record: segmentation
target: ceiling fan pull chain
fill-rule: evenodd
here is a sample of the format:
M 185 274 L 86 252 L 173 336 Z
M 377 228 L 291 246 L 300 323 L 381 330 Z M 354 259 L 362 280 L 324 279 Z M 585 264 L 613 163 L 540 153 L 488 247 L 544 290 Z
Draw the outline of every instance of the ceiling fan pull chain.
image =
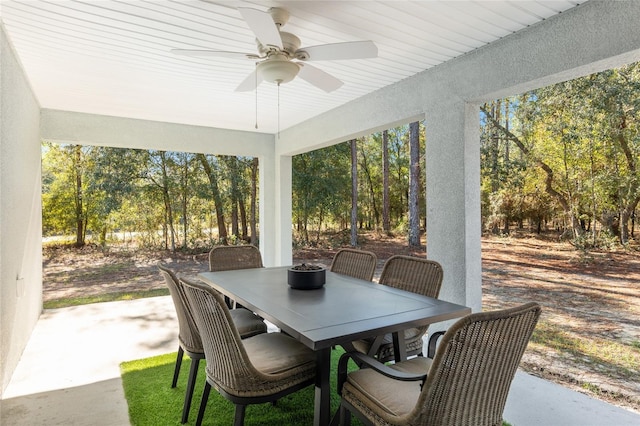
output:
M 256 61 L 255 66 L 255 117 L 255 129 L 258 129 L 258 64 Z
M 278 121 L 277 126 L 278 140 L 280 137 L 280 82 L 277 82 L 277 113 L 278 117 L 277 119 Z

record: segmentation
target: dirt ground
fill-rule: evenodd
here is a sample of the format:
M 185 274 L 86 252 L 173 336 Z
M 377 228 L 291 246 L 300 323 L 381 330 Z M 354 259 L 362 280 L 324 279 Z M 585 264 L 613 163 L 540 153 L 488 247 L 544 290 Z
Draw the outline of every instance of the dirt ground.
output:
M 553 348 L 532 343 L 525 354 L 522 366 L 528 372 L 624 407 L 640 411 L 640 251 L 592 252 L 587 253 L 575 250 L 571 245 L 552 236 L 542 237 L 529 235 L 518 237 L 484 237 L 482 241 L 483 303 L 485 311 L 536 300 L 544 307 L 539 327 L 558 339 Z M 93 245 L 78 250 L 58 247 L 46 247 L 43 254 L 44 300 L 116 292 L 162 288 L 164 284 L 154 265 L 159 261 L 167 262 L 179 272 L 194 273 L 208 270 L 207 252 L 189 255 L 117 249 L 104 252 Z M 424 249 L 410 250 L 403 239 L 369 235 L 362 239 L 362 248 L 376 253 L 379 260 L 378 277 L 384 260 L 394 254 L 424 255 Z M 294 252 L 294 263 L 305 261 L 329 265 L 338 247 L 298 250 Z M 621 346 L 626 349 L 617 363 L 615 353 Z M 567 349 L 576 346 L 584 348 L 584 353 Z

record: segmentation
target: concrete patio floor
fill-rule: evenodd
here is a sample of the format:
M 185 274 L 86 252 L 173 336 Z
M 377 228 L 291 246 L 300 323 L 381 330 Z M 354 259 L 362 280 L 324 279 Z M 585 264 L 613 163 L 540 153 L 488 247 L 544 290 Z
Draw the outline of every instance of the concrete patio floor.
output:
M 127 406 L 122 387 L 119 368 L 120 362 L 177 351 L 177 322 L 170 296 L 127 301 L 96 304 L 45 311 L 41 316 L 1 402 L 0 425 L 11 425 L 129 425 Z M 608 426 L 640 425 L 640 415 L 594 399 L 519 371 L 513 383 L 503 418 L 514 426 L 543 425 L 583 426 L 587 425 Z

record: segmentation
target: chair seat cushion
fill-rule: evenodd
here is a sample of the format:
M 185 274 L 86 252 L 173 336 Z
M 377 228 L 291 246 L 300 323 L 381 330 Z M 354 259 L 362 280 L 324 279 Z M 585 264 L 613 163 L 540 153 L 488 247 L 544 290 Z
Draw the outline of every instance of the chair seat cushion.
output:
M 363 401 L 371 411 L 380 413 L 384 412 L 399 417 L 408 415 L 416 406 L 421 390 L 419 381 L 409 382 L 397 380 L 387 377 L 369 368 L 365 368 L 349 373 L 345 388 L 344 397 L 353 392 L 367 399 Z M 417 374 L 423 374 L 427 372 L 431 364 L 430 358 L 417 357 L 407 361 L 389 366 L 402 372 Z
M 294 339 L 282 333 L 277 332 L 275 333 L 263 333 L 243 340 L 244 347 L 252 363 L 256 369 L 264 373 L 271 374 L 277 374 L 305 364 L 315 362 L 315 354 L 313 351 Z
M 239 333 L 242 338 L 250 337 L 262 333 L 266 333 L 267 327 L 263 320 L 252 312 L 244 308 L 230 310 L 231 317 Z

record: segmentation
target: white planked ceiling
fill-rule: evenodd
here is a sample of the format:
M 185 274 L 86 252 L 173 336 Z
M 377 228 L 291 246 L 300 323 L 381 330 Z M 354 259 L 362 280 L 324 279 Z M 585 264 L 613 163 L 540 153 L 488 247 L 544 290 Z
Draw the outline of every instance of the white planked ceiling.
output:
M 485 45 L 578 5 L 580 1 L 273 1 L 186 1 L 152 0 L 118 1 L 96 0 L 75 1 L 65 0 L 2 0 L 0 12 L 2 20 L 40 103 L 45 108 L 253 131 L 256 121 L 256 92 L 235 93 L 235 88 L 256 67 L 252 61 L 220 58 L 192 58 L 171 54 L 171 48 L 230 50 L 251 53 L 256 52 L 255 37 L 237 11 L 237 7 L 251 7 L 265 11 L 272 6 L 285 8 L 292 15 L 283 30 L 296 34 L 305 46 L 372 39 L 379 48 L 379 56 L 374 59 L 313 62 L 315 66 L 342 80 L 345 84 L 333 93 L 326 93 L 298 78 L 281 86 L 279 94 L 274 84 L 262 83 L 257 90 L 258 131 L 272 134 L 362 96 Z

